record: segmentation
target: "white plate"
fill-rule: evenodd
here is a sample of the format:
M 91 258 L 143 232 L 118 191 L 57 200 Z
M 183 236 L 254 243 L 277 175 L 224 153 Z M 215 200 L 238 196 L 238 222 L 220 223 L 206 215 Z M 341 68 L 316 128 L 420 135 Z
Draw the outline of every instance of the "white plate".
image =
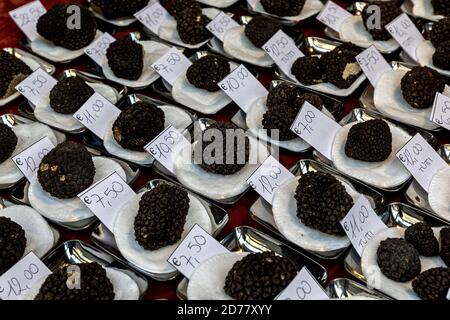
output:
M 300 13 L 296 16 L 279 16 L 271 14 L 265 11 L 260 1 L 257 2 L 255 7 L 252 8 L 255 12 L 264 14 L 281 19 L 291 21 L 298 22 L 306 19 L 320 12 L 324 6 L 322 2 L 318 0 L 306 0 L 306 1 Z
M 95 17 L 101 20 L 116 26 L 121 27 L 125 27 L 130 25 L 136 21 L 137 19 L 134 17 L 123 17 L 115 19 L 111 19 L 109 20 L 107 19 L 102 15 L 93 10 L 90 6 L 90 10 L 94 15 Z M 147 6 L 154 2 L 156 2 L 156 0 L 150 0 Z
M 418 45 L 416 49 L 416 56 L 418 63 L 422 66 L 426 66 L 431 68 L 446 76 L 450 76 L 450 70 L 445 70 L 434 66 L 433 61 L 433 54 L 435 53 L 436 49 L 433 45 L 429 40 L 425 40 Z
M 441 169 L 435 173 L 430 182 L 429 190 L 428 195 L 428 200 L 430 205 L 434 212 L 440 216 L 450 222 L 450 167 L 446 167 Z
M 197 0 L 197 2 L 207 5 L 219 8 L 225 8 L 230 6 L 234 4 L 240 0 Z

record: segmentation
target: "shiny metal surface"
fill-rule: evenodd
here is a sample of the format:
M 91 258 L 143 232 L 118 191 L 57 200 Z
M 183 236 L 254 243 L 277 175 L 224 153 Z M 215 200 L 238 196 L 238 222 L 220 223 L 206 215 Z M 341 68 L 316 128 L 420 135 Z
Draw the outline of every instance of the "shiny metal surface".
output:
M 330 298 L 341 299 L 351 298 L 356 297 L 367 297 L 372 299 L 391 300 L 391 298 L 375 290 L 372 290 L 361 284 L 352 280 L 344 278 L 339 278 L 331 280 L 328 285 L 326 290 Z

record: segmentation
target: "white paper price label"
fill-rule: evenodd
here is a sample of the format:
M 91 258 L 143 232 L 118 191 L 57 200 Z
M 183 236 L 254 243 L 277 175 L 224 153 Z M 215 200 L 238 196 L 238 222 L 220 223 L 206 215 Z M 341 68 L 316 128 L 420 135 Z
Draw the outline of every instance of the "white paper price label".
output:
M 117 172 L 113 172 L 112 174 L 102 179 L 84 191 L 78 194 L 78 198 L 95 214 L 108 229 L 112 231 L 118 210 L 121 206 L 123 204 L 135 196 L 135 192 L 131 188 L 120 176 Z
M 356 56 L 356 59 L 365 74 L 373 86 L 375 87 L 376 84 L 381 75 L 385 72 L 392 70 L 392 69 L 388 62 L 384 58 L 378 50 L 373 45 L 368 48 L 363 51 L 363 52 Z
M 14 88 L 18 91 L 34 105 L 36 105 L 43 97 L 48 96 L 51 90 L 56 84 L 57 80 L 55 79 L 41 68 L 39 68 L 21 82 Z
M 30 252 L 0 277 L 0 300 L 22 300 L 33 286 L 40 280 L 46 277 L 52 273 L 34 253 Z
M 446 163 L 425 139 L 418 133 L 412 138 L 399 151 L 396 156 L 422 187 L 427 191 L 432 177 L 439 169 L 447 167 Z
M 106 55 L 107 51 L 107 50 L 112 43 L 116 41 L 116 39 L 108 33 L 106 31 L 103 35 L 98 38 L 91 43 L 84 51 L 87 55 L 99 65 L 102 66 L 103 60 Z
M 268 203 L 272 204 L 273 195 L 277 188 L 283 184 L 286 181 L 294 177 L 295 176 L 272 156 L 269 156 L 253 174 L 248 178 L 247 183 L 265 199 Z
M 294 122 L 291 127 L 291 130 L 304 140 L 311 145 L 324 156 L 330 160 L 331 160 L 331 151 L 335 136 L 341 127 L 338 123 L 331 119 L 309 103 L 305 102 L 303 106 L 300 110 Z
M 82 107 L 73 114 L 73 117 L 81 123 L 101 139 L 103 139 L 105 130 L 106 130 L 110 122 L 117 118 L 121 111 L 114 105 L 105 98 L 98 93 L 94 93 L 86 102 Z
M 375 213 L 366 197 L 361 196 L 353 206 L 345 217 L 340 223 L 357 252 L 361 256 L 367 244 L 374 235 L 387 228 L 387 227 L 379 217 Z
M 172 254 L 167 261 L 189 279 L 198 266 L 203 262 L 216 255 L 228 253 L 229 251 L 197 224 L 194 226 Z
M 240 26 L 239 25 L 239 24 L 229 16 L 222 11 L 205 27 L 212 33 L 212 34 L 220 40 L 223 41 L 224 39 L 225 34 L 229 29 Z
M 341 26 L 344 21 L 352 16 L 352 14 L 332 1 L 329 0 L 325 6 L 316 18 L 318 20 L 337 32 L 339 32 Z
M 152 68 L 168 82 L 173 85 L 175 81 L 180 75 L 182 73 L 187 70 L 192 63 L 187 57 L 176 48 L 174 46 L 168 51 L 154 63 L 152 64 Z
M 247 0 L 247 3 L 253 8 L 257 7 L 256 6 L 260 1 L 261 0 Z
M 144 147 L 146 151 L 150 153 L 153 157 L 167 169 L 174 174 L 174 164 L 176 157 L 180 151 L 186 147 L 190 146 L 190 142 L 173 126 L 168 126 L 165 130 L 161 132 L 158 136 Z
M 44 137 L 23 151 L 12 158 L 12 160 L 19 169 L 30 182 L 34 175 L 34 174 L 38 168 L 40 163 L 45 155 L 52 150 L 55 146 L 48 137 Z
M 276 298 L 276 300 L 328 300 L 329 298 L 323 288 L 311 274 L 305 266 L 301 270 L 286 288 Z
M 420 32 L 405 12 L 391 22 L 385 26 L 386 29 L 391 35 L 400 45 L 406 52 L 409 56 L 415 60 L 417 60 L 416 55 L 416 48 L 424 39 Z
M 172 16 L 168 12 L 159 2 L 156 2 L 144 8 L 138 12 L 134 15 L 140 22 L 154 33 L 158 34 L 161 25 L 164 21 L 173 20 Z
M 253 102 L 259 98 L 267 96 L 268 92 L 264 86 L 257 80 L 245 66 L 242 64 L 238 67 L 222 80 L 218 84 L 223 91 L 245 112 L 246 112 Z
M 450 98 L 438 92 L 437 91 L 435 98 L 431 115 L 430 120 L 448 130 L 450 130 Z
M 282 71 L 292 79 L 296 78 L 292 75 L 291 68 L 294 62 L 299 58 L 305 56 L 296 45 L 292 38 L 287 35 L 281 30 L 276 33 L 262 46 L 263 50 L 266 51 L 275 62 Z
M 46 10 L 40 1 L 33 1 L 13 10 L 8 13 L 17 25 L 27 37 L 33 42 L 39 35 L 36 29 L 37 21 L 42 15 L 46 13 Z

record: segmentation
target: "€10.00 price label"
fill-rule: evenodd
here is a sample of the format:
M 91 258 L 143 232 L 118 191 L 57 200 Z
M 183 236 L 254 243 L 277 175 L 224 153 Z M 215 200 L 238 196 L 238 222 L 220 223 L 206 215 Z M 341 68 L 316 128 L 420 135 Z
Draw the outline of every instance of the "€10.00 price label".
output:
M 286 288 L 276 298 L 276 300 L 325 300 L 330 299 L 326 293 L 323 288 L 311 274 L 304 266 L 297 275 Z

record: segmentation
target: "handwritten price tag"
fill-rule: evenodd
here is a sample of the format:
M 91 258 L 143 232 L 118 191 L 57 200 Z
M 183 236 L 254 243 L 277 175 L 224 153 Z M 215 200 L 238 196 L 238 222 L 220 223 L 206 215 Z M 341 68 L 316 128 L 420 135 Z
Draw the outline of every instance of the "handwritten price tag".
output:
M 102 222 L 109 230 L 113 230 L 113 228 L 117 213 L 122 204 L 130 200 L 136 194 L 120 176 L 115 172 L 96 183 L 78 195 L 78 197 Z
M 436 94 L 431 115 L 430 120 L 448 130 L 450 130 L 450 98 L 438 92 Z
M 73 114 L 73 117 L 81 123 L 101 139 L 103 139 L 105 131 L 109 123 L 118 117 L 121 111 L 114 105 L 105 98 L 98 93 L 94 93 L 86 102 L 82 107 Z
M 140 22 L 154 33 L 158 34 L 161 24 L 165 21 L 173 19 L 166 9 L 158 2 L 150 5 L 138 12 L 134 15 Z
M 416 48 L 424 39 L 420 32 L 405 12 L 391 22 L 385 26 L 386 29 L 391 35 L 400 45 L 407 53 L 410 57 L 416 60 Z
M 294 62 L 299 58 L 304 56 L 293 40 L 280 29 L 276 34 L 263 45 L 263 50 L 266 51 L 275 62 L 282 71 L 292 79 L 295 79 L 291 72 L 291 68 Z
M 55 147 L 54 145 L 48 137 L 44 137 L 17 155 L 11 158 L 19 169 L 30 182 L 34 175 L 34 174 L 38 168 L 44 156 L 49 152 Z
M 239 24 L 234 20 L 222 11 L 205 27 L 212 33 L 212 34 L 220 40 L 223 41 L 224 39 L 225 34 L 228 30 L 239 26 Z
M 375 47 L 376 46 L 372 46 L 368 48 L 358 55 L 356 57 L 357 62 L 359 63 L 363 71 L 371 83 L 374 87 L 380 77 L 384 72 L 392 70 L 391 66 L 389 64 Z
M 311 274 L 305 266 L 301 270 L 288 286 L 287 286 L 285 290 L 280 293 L 276 300 L 328 300 L 329 298 L 323 288 Z
M 274 158 L 273 156 L 269 156 L 253 174 L 248 178 L 247 183 L 264 198 L 267 202 L 272 203 L 273 195 L 276 189 L 280 186 L 286 181 L 294 177 L 294 175 Z
M 48 96 L 51 90 L 56 84 L 57 80 L 55 79 L 41 68 L 39 68 L 21 82 L 14 88 L 18 91 L 34 105 L 36 105 L 43 97 Z
M 183 53 L 179 52 L 177 48 L 172 47 L 169 51 L 157 60 L 151 67 L 159 74 L 168 82 L 172 85 L 179 76 L 182 73 L 189 68 L 192 63 Z
M 87 55 L 99 65 L 101 66 L 103 62 L 104 57 L 106 56 L 107 50 L 112 43 L 116 41 L 116 39 L 108 33 L 106 31 L 103 35 L 90 44 L 84 51 Z
M 397 157 L 406 168 L 413 176 L 420 185 L 427 191 L 432 177 L 439 170 L 447 166 L 446 162 L 445 162 L 425 139 L 418 133 L 413 138 L 408 141 L 396 155 Z
M 0 277 L 0 300 L 22 300 L 30 289 L 40 280 L 46 277 L 52 273 L 34 253 L 32 251 L 18 262 Z
M 245 112 L 246 112 L 253 102 L 259 98 L 267 96 L 268 92 L 264 86 L 257 80 L 245 66 L 241 64 L 238 68 L 237 68 L 221 81 L 218 84 L 223 91 Z
M 230 252 L 196 223 L 194 226 L 172 254 L 167 261 L 189 279 L 197 267 L 203 262 L 216 255 Z
M 46 13 L 46 10 L 40 1 L 33 1 L 29 3 L 9 12 L 9 14 L 14 21 L 17 25 L 27 37 L 32 41 L 39 37 L 36 28 L 37 22 L 39 18 Z
M 372 237 L 379 232 L 387 228 L 387 227 L 379 217 L 375 213 L 366 197 L 361 196 L 353 206 L 343 220 L 340 222 L 349 239 L 350 239 L 354 247 L 360 256 L 361 256 L 367 244 Z
M 190 142 L 175 128 L 173 126 L 169 126 L 157 136 L 157 137 L 144 147 L 146 151 L 150 153 L 153 157 L 167 169 L 174 174 L 174 165 L 175 159 L 178 153 L 183 149 L 188 146 L 190 146 Z
M 331 160 L 331 151 L 335 136 L 341 127 L 338 123 L 331 119 L 309 103 L 305 102 L 303 106 L 300 110 L 294 122 L 291 127 L 291 130 L 304 140 L 311 145 L 324 156 Z
M 333 1 L 329 0 L 325 6 L 316 18 L 318 20 L 337 32 L 339 32 L 341 26 L 344 21 L 353 15 L 335 3 Z

